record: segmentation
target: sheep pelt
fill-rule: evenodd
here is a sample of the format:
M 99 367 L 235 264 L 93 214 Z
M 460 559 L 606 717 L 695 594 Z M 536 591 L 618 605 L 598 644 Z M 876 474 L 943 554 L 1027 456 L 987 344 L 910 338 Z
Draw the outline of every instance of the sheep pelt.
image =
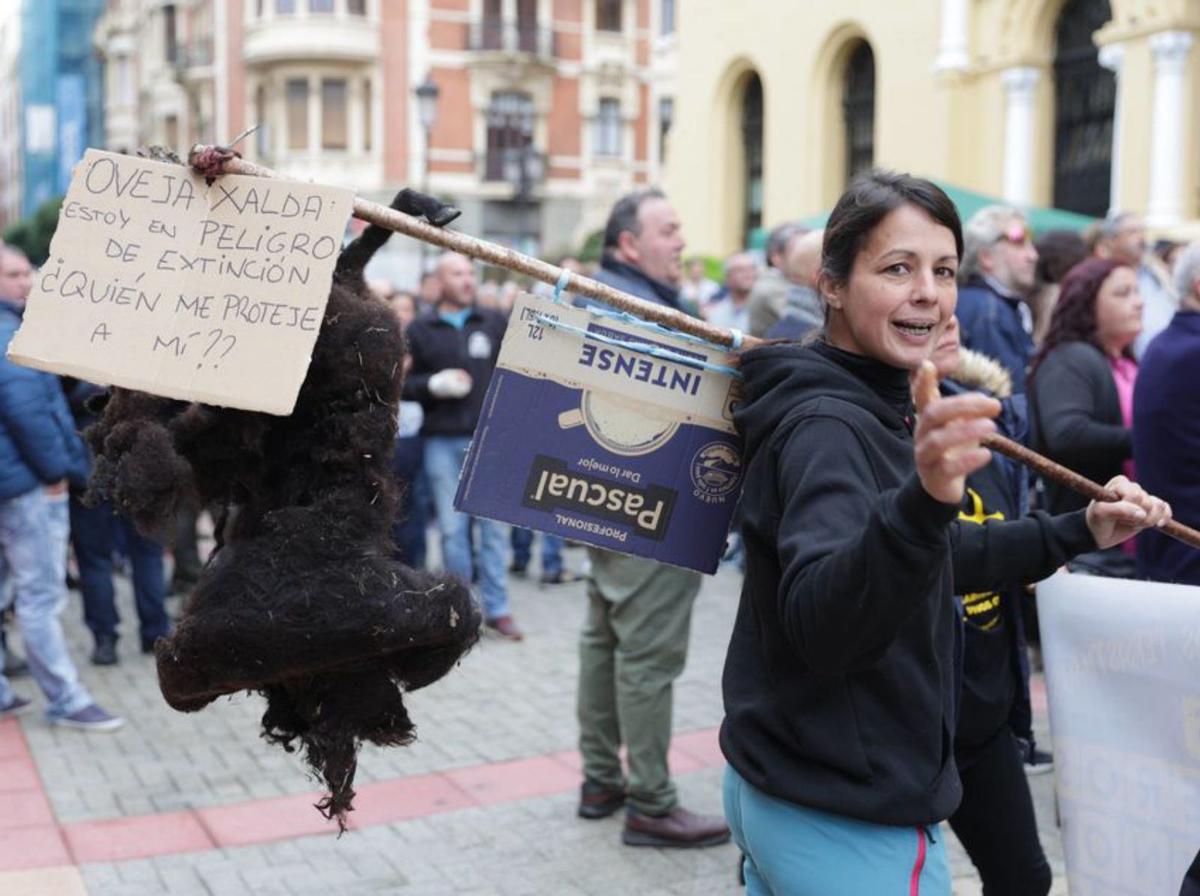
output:
M 482 615 L 468 588 L 456 579 L 415 571 L 392 559 L 391 527 L 398 497 L 390 468 L 405 341 L 391 310 L 365 290 L 360 265 L 387 235 L 371 228 L 342 254 L 308 372 L 291 415 L 285 417 L 186 403 L 117 388 L 87 437 L 97 457 L 90 498 L 107 497 L 146 534 L 170 532 L 177 510 L 186 505 L 226 506 L 216 550 L 205 567 L 173 634 L 155 645 L 160 688 L 168 704 L 181 711 L 198 711 L 219 696 L 246 690 L 262 692 L 268 703 L 262 719 L 264 738 L 301 754 L 329 791 L 317 807 L 344 828 L 354 795 L 353 782 L 359 744 L 400 745 L 412 741 L 415 728 L 404 707 L 403 692 L 428 685 L 449 671 L 477 639 Z

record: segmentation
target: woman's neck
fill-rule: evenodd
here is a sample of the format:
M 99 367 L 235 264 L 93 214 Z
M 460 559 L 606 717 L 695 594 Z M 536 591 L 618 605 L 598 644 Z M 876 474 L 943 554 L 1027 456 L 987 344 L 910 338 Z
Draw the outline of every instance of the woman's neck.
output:
M 1114 360 L 1118 360 L 1124 357 L 1130 343 L 1124 341 L 1118 342 L 1100 340 L 1101 348 L 1107 358 Z

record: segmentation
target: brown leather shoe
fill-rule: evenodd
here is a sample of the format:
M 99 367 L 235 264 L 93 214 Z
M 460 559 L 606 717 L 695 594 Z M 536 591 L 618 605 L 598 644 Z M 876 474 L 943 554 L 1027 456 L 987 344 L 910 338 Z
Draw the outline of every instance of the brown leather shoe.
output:
M 580 817 L 591 820 L 607 818 L 613 814 L 625 804 L 626 795 L 624 790 L 611 788 L 590 779 L 585 779 L 582 785 L 578 813 Z
M 695 848 L 719 845 L 729 841 L 731 833 L 722 817 L 698 815 L 679 806 L 664 816 L 653 816 L 642 813 L 631 807 L 626 809 L 626 818 L 622 841 L 627 845 L 672 848 Z
M 517 627 L 513 619 L 510 615 L 506 615 L 487 620 L 486 626 L 494 631 L 502 637 L 508 640 L 519 641 L 523 639 L 523 634 Z

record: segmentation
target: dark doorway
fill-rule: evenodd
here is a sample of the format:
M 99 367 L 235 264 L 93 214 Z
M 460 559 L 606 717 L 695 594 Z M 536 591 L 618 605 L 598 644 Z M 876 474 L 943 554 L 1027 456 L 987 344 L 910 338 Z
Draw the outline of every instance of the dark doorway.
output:
M 847 63 L 843 101 L 846 156 L 846 182 L 850 181 L 856 175 L 873 167 L 874 158 L 875 67 L 873 53 L 869 45 L 864 41 L 857 44 Z
M 741 128 L 745 163 L 744 188 L 743 246 L 754 231 L 762 225 L 763 193 L 763 136 L 764 116 L 762 82 L 756 73 L 750 73 L 743 90 Z
M 1098 51 L 1091 36 L 1112 17 L 1108 0 L 1068 0 L 1059 18 L 1056 37 L 1055 73 L 1055 141 L 1053 202 L 1054 206 L 1101 218 L 1107 213 L 1110 201 L 1113 131 L 1116 90 L 1115 75 L 1098 64 Z

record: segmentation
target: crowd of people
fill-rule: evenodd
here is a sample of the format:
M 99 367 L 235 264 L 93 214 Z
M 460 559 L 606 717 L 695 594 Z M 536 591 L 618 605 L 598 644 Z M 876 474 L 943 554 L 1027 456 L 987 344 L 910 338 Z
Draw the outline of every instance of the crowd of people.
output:
M 685 665 L 699 573 L 589 547 L 579 570 L 568 570 L 563 539 L 540 534 L 540 581 L 552 586 L 587 577 L 577 701 L 583 776 L 577 814 L 595 820 L 625 810 L 623 841 L 633 846 L 700 847 L 736 840 L 748 891 L 754 894 L 854 894 L 898 890 L 949 893 L 949 871 L 937 824 L 947 820 L 973 859 L 987 894 L 1045 895 L 1051 883 L 1024 774 L 1049 769 L 1052 758 L 1033 743 L 1029 643 L 1037 641 L 1036 606 L 1028 586 L 1065 564 L 1076 572 L 1200 585 L 1200 553 L 1155 531 L 1174 515 L 1200 524 L 1200 395 L 1189 375 L 1200 372 L 1200 244 L 1149 246 L 1140 216 L 1115 213 L 1085 232 L 1035 232 L 1018 208 L 989 205 L 964 223 L 939 187 L 905 175 L 873 171 L 852 183 L 821 230 L 787 222 L 770 231 L 763 254 L 739 251 L 725 260 L 721 283 L 708 279 L 700 259 L 685 260 L 683 227 L 667 196 L 653 188 L 625 196 L 610 211 L 597 268 L 561 258 L 560 265 L 638 297 L 767 340 L 741 354 L 744 394 L 734 418 L 744 442 L 744 496 L 733 534 L 744 582 L 723 678 L 724 819 L 683 809 L 668 767 L 673 682 Z M 53 723 L 107 731 L 122 721 L 97 706 L 80 683 L 59 624 L 70 541 L 97 664 L 115 662 L 114 556 L 129 558 L 143 650 L 169 631 L 163 548 L 134 531 L 111 507 L 81 502 L 89 459 L 79 435 L 101 388 L 0 362 L 0 554 L 29 665 Z M 457 512 L 453 499 L 519 283 L 480 283 L 469 259 L 448 252 L 410 290 L 371 280 L 370 288 L 399 318 L 410 343 L 392 465 L 405 490 L 394 528 L 395 556 L 415 568 L 428 564 L 427 535 L 436 526 L 442 567 L 476 587 L 487 631 L 503 640 L 522 640 L 507 583 L 532 567 L 534 533 Z M 1120 500 L 1093 503 L 980 447 L 997 430 L 1108 486 Z M 0 250 L 0 349 L 12 338 L 32 282 L 28 259 L 5 247 Z M 28 705 L 0 675 L 0 716 Z M 177 573 L 189 566 L 186 536 L 175 550 Z

